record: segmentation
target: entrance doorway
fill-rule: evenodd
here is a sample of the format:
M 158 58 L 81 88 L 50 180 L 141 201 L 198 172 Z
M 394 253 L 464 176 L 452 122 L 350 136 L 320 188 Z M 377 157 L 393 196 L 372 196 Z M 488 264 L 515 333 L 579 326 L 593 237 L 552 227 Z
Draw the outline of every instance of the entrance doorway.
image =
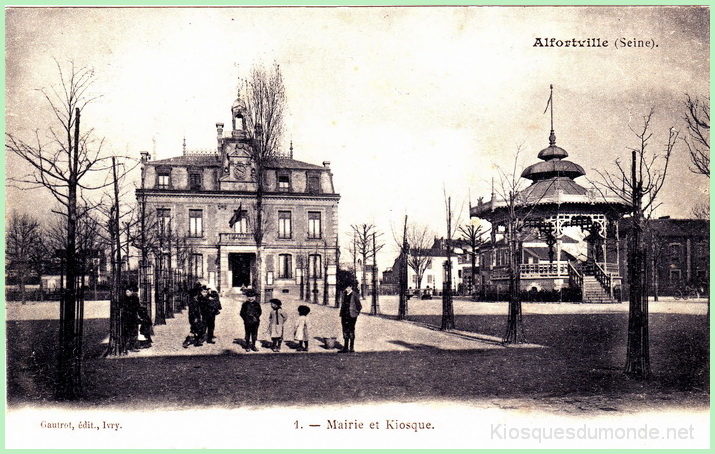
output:
M 232 287 L 250 287 L 252 282 L 252 271 L 255 266 L 255 253 L 228 253 L 229 270 L 232 272 L 232 278 L 231 283 Z

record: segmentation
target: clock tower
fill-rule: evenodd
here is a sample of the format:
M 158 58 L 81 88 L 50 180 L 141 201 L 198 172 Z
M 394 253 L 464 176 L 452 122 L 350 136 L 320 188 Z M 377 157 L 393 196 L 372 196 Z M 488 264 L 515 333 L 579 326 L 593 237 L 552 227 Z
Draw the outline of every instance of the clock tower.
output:
M 219 179 L 220 190 L 239 190 L 256 191 L 255 167 L 252 157 L 252 142 L 247 133 L 247 113 L 245 104 L 239 95 L 231 107 L 232 119 L 232 129 L 230 137 L 223 137 L 223 123 L 216 123 L 218 138 L 218 149 L 222 164 L 222 173 Z

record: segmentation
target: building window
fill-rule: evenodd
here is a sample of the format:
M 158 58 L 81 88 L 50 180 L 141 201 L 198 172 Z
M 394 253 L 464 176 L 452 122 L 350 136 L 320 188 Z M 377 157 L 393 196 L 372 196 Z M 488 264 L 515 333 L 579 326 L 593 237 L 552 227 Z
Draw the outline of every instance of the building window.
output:
M 156 212 L 157 222 L 157 227 L 160 232 L 169 232 L 170 228 L 170 209 L 166 208 L 157 208 Z
M 234 233 L 250 233 L 248 227 L 248 214 L 247 210 L 240 210 L 240 220 L 234 223 L 233 227 Z
M 190 272 L 195 279 L 203 278 L 203 254 L 192 254 L 190 260 Z
M 291 215 L 291 211 L 279 211 L 278 214 L 279 221 L 279 225 L 278 238 L 283 239 L 290 239 L 292 236 Z
M 289 191 L 290 189 L 290 179 L 289 175 L 279 175 L 278 178 L 278 190 L 284 192 Z
M 308 212 L 308 238 L 313 239 L 319 239 L 322 237 L 321 226 L 321 212 Z
M 170 172 L 168 171 L 161 171 L 158 173 L 157 182 L 157 188 L 160 189 L 170 189 Z
M 202 182 L 201 173 L 199 172 L 194 171 L 189 173 L 189 189 L 192 190 L 201 190 L 202 188 Z
M 312 194 L 316 194 L 320 192 L 320 179 L 319 175 L 315 174 L 307 174 L 307 192 Z
M 679 269 L 670 269 L 669 272 L 669 279 L 671 284 L 675 284 L 680 283 L 681 279 L 681 270 Z
M 289 254 L 279 254 L 279 278 L 292 279 L 292 256 Z
M 191 209 L 189 212 L 189 237 L 203 237 L 203 214 L 202 210 Z
M 670 262 L 674 264 L 680 264 L 682 257 L 682 247 L 680 243 L 671 243 L 669 246 L 670 251 L 669 252 L 670 258 Z
M 432 269 L 432 259 L 427 259 L 426 264 L 425 270 L 426 269 Z
M 310 276 L 317 278 L 322 278 L 322 263 L 321 256 L 317 254 L 309 255 L 309 264 Z
M 434 280 L 434 276 L 432 275 L 428 275 L 427 278 L 427 283 L 429 284 L 433 284 Z

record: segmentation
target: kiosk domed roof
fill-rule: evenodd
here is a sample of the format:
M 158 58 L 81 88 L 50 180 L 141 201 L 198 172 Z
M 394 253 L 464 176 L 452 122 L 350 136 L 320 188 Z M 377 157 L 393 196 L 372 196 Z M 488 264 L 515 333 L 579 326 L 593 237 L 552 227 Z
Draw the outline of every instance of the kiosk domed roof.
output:
M 540 151 L 538 155 L 538 159 L 547 160 L 556 158 L 561 159 L 568 157 L 568 153 L 564 149 L 553 144 L 546 148 Z
M 581 166 L 569 161 L 557 159 L 553 159 L 548 161 L 536 163 L 526 168 L 522 173 L 521 177 L 536 181 L 556 177 L 564 176 L 573 179 L 585 175 L 585 171 Z

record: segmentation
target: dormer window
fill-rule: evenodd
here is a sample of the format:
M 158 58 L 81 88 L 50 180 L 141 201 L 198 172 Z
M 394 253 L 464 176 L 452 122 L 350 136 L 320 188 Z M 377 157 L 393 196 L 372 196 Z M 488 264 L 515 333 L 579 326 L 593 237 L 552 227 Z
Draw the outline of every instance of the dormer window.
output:
M 317 174 L 307 174 L 307 192 L 313 194 L 320 193 L 320 176 Z
M 202 182 L 201 173 L 197 171 L 192 171 L 190 172 L 189 173 L 189 189 L 192 190 L 201 190 L 202 188 Z
M 171 189 L 171 173 L 170 169 L 158 169 L 157 173 L 157 177 L 156 184 L 157 189 Z
M 286 192 L 290 190 L 290 177 L 287 173 L 282 175 L 278 175 L 278 190 L 282 192 Z

